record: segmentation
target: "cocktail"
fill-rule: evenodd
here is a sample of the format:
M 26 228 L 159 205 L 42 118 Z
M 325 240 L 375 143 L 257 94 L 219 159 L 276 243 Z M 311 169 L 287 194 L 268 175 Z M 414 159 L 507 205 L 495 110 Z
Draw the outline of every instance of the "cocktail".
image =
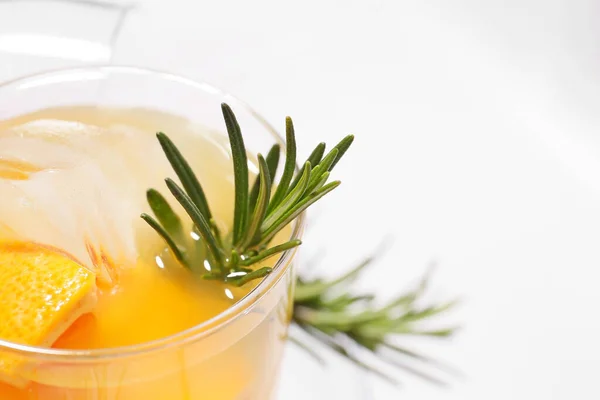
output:
M 433 329 L 420 325 L 450 308 L 454 302 L 429 306 L 420 300 L 426 281 L 383 304 L 374 301 L 374 295 L 352 292 L 350 285 L 369 264 L 369 258 L 344 275 L 328 280 L 295 277 L 295 257 L 303 230 L 304 210 L 336 188 L 340 181 L 330 181 L 330 173 L 353 142 L 351 134 L 327 151 L 325 143 L 319 143 L 300 168 L 297 164 L 295 136 L 292 119 L 285 119 L 285 139 L 246 105 L 209 85 L 170 74 L 128 67 L 93 67 L 44 73 L 0 85 L 0 390 L 0 400 L 88 399 L 209 400 L 273 399 L 290 320 L 322 346 L 357 366 L 392 381 L 394 377 L 352 350 L 369 351 L 382 362 L 438 384 L 439 379 L 407 364 L 401 358 L 438 366 L 433 360 L 393 343 L 396 335 L 448 337 L 454 328 Z M 304 349 L 319 358 L 310 345 Z
M 295 277 L 294 258 L 303 228 L 303 210 L 335 187 L 338 182 L 328 182 L 329 172 L 352 140 L 344 141 L 327 156 L 321 151 L 299 170 L 296 165 L 293 127 L 289 119 L 285 143 L 268 124 L 242 103 L 210 86 L 173 75 L 132 68 L 102 67 L 51 72 L 11 82 L 0 87 L 0 316 L 0 399 L 206 400 L 270 399 L 277 381 L 278 367 L 291 315 Z M 280 152 L 282 168 L 275 179 Z

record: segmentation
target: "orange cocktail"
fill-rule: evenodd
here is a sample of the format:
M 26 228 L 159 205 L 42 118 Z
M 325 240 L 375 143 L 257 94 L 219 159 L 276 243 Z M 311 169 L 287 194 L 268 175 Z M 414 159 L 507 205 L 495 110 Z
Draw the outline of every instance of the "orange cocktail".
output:
M 235 287 L 222 282 L 190 278 L 190 271 L 183 269 L 161 239 L 139 218 L 140 212 L 149 212 L 145 194 L 149 187 L 160 187 L 164 178 L 173 174 L 154 136 L 156 131 L 166 131 L 185 155 L 204 186 L 218 228 L 226 234 L 231 222 L 234 192 L 230 154 L 216 107 L 225 96 L 212 88 L 169 75 L 128 68 L 112 67 L 55 72 L 10 83 L 0 90 L 0 167 L 0 319 L 0 399 L 104 399 L 191 400 L 268 399 L 272 396 L 289 320 L 294 278 L 292 264 L 294 249 L 262 262 L 275 269 L 262 283 Z M 240 105 L 240 117 L 248 126 L 257 146 L 278 140 L 269 126 Z M 302 222 L 297 220 L 294 227 L 283 230 L 273 241 L 282 242 L 300 234 Z M 190 222 L 183 225 L 189 241 L 200 239 Z M 256 173 L 256 161 L 250 153 L 250 171 Z

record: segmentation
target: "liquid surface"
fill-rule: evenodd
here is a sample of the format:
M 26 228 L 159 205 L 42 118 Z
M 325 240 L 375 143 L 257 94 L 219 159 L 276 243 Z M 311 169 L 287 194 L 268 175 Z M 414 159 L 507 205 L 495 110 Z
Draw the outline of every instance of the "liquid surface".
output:
M 145 198 L 146 189 L 156 187 L 175 205 L 163 183 L 164 177 L 175 177 L 154 136 L 156 131 L 166 132 L 183 152 L 205 188 L 212 209 L 224 232 L 229 227 L 233 200 L 233 182 L 227 141 L 223 135 L 207 131 L 182 119 L 148 110 L 127 110 L 80 107 L 44 110 L 0 123 L 0 166 L 0 184 L 3 194 L 8 193 L 0 202 L 0 219 L 3 236 L 29 240 L 58 247 L 73 255 L 91 269 L 99 267 L 100 278 L 106 283 L 99 285 L 98 302 L 93 312 L 79 319 L 53 346 L 61 348 L 76 349 L 104 348 L 135 344 L 162 338 L 191 328 L 225 310 L 245 294 L 245 290 L 229 288 L 222 284 L 195 279 L 175 262 L 158 237 L 139 217 L 140 212 L 149 212 Z M 94 254 L 107 254 L 111 265 L 97 265 Z M 187 220 L 180 209 L 183 221 Z

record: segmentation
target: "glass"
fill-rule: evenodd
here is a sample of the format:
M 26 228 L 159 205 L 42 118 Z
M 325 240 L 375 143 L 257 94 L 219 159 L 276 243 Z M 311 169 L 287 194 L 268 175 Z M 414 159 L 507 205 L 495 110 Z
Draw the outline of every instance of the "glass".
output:
M 0 398 L 14 400 L 96 399 L 109 400 L 201 400 L 265 400 L 273 398 L 292 308 L 295 250 L 284 253 L 275 265 L 274 272 L 234 306 L 214 318 L 187 331 L 148 343 L 118 348 L 78 351 L 29 347 L 0 341 L 0 361 L 17 359 L 25 363 L 24 377 L 31 382 L 25 389 L 16 389 L 0 383 Z M 209 85 L 170 74 L 130 67 L 90 67 L 49 72 L 16 80 L 0 85 L 0 120 L 50 107 L 91 105 L 117 107 L 141 107 L 171 113 L 201 124 L 212 130 L 224 130 L 219 103 L 226 102 L 232 106 L 244 131 L 247 147 L 251 151 L 268 148 L 275 142 L 282 142 L 275 130 L 245 104 Z M 300 216 L 293 228 L 293 237 L 298 238 L 302 235 L 304 216 Z
M 113 58 L 116 44 L 128 15 L 133 6 L 102 0 L 0 0 L 0 81 L 51 69 L 97 64 L 108 64 Z

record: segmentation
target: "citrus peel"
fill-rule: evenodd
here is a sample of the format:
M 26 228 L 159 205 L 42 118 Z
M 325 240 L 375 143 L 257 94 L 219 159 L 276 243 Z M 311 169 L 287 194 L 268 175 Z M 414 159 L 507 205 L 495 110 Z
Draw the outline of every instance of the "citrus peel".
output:
M 84 267 L 69 255 L 58 249 L 36 243 L 17 241 L 0 241 L 0 340 L 28 346 L 50 347 L 79 317 L 91 311 L 96 303 L 96 275 Z M 21 372 L 28 362 L 17 355 L 0 352 L 0 381 L 17 386 L 22 386 L 27 383 L 21 376 Z

